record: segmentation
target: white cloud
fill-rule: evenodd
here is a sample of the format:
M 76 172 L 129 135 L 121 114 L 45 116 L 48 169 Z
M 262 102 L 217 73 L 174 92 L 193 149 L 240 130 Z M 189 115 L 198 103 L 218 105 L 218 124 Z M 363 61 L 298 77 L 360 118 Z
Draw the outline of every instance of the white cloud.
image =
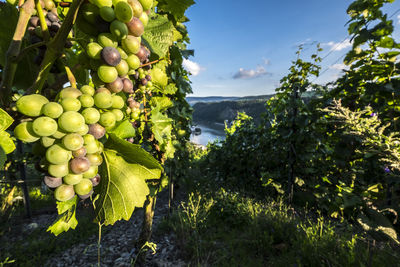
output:
M 270 60 L 263 57 L 262 59 L 264 64 L 267 65 L 271 64 L 270 63 Z
M 331 48 L 330 51 L 340 51 L 348 48 L 352 46 L 352 42 L 351 44 L 350 39 L 345 39 L 344 41 L 336 43 L 332 41 L 327 43 L 322 43 L 323 46 L 327 46 Z
M 397 23 L 400 24 L 400 13 L 397 17 L 397 21 L 398 19 Z
M 238 72 L 237 72 L 233 75 L 233 79 L 248 79 L 255 78 L 269 74 L 263 66 L 259 66 L 255 69 L 252 69 L 248 70 L 241 68 L 240 68 Z
M 205 70 L 206 69 L 202 67 L 197 63 L 187 59 L 183 59 L 183 64 L 182 64 L 184 68 L 194 76 L 195 76 L 199 75 L 201 71 Z
M 330 69 L 341 70 L 341 71 L 349 68 L 348 67 L 348 66 L 342 63 L 340 63 L 332 65 L 328 68 Z

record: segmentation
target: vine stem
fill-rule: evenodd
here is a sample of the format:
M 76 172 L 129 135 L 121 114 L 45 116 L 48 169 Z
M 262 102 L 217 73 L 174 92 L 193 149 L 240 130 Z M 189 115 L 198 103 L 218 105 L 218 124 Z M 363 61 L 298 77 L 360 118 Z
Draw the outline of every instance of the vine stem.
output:
M 53 39 L 49 43 L 43 60 L 41 64 L 40 70 L 34 85 L 30 89 L 29 87 L 28 93 L 37 93 L 41 91 L 47 79 L 48 75 L 55 60 L 59 58 L 64 48 L 65 42 L 71 30 L 77 15 L 80 6 L 85 0 L 74 0 L 71 5 L 66 17 L 61 27 Z
M 101 237 L 102 231 L 101 233 L 102 227 L 102 225 L 99 221 L 98 226 L 99 226 L 99 230 L 98 235 L 99 235 L 98 242 L 98 260 L 97 264 L 98 262 L 98 267 L 102 266 L 101 265 Z
M 35 0 L 35 4 L 37 12 L 37 14 L 39 18 L 40 25 L 42 30 L 43 39 L 47 42 L 50 40 L 50 34 L 47 25 L 45 17 L 43 11 L 42 7 L 39 0 Z
M 141 68 L 145 66 L 151 65 L 159 62 L 160 61 L 164 60 L 166 58 L 160 58 L 160 59 L 150 62 L 140 65 L 140 69 Z
M 17 59 L 21 49 L 22 42 L 29 20 L 32 15 L 34 10 L 35 4 L 34 0 L 27 0 L 21 7 L 19 10 L 19 16 L 16 28 L 14 33 L 13 38 L 6 53 L 6 59 L 5 66 L 2 72 L 2 80 L 0 86 L 0 104 L 3 105 L 6 103 L 10 103 L 11 94 L 11 90 L 14 79 L 17 66 Z
M 16 59 L 17 62 L 21 61 L 24 56 L 30 51 L 41 46 L 47 45 L 46 44 L 46 42 L 44 41 L 40 42 L 39 42 L 31 45 L 27 47 L 20 51 L 20 52 L 17 58 Z

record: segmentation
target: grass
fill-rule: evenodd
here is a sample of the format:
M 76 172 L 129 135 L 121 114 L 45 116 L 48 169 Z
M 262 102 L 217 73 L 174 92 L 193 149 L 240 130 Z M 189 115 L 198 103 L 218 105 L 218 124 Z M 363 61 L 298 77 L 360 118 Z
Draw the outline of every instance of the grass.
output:
M 186 202 L 182 202 L 169 219 L 163 222 L 161 231 L 173 231 L 176 235 L 179 246 L 182 251 L 182 256 L 193 266 L 399 266 L 400 254 L 388 244 L 382 243 L 376 243 L 350 225 L 328 220 L 317 214 L 310 214 L 305 211 L 299 212 L 279 201 L 266 201 L 262 202 L 220 189 L 215 194 L 208 194 L 190 193 Z

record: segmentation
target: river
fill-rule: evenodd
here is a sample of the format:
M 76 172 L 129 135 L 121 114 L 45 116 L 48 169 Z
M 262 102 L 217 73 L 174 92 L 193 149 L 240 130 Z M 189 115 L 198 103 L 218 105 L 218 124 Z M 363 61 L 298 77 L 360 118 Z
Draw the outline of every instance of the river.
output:
M 220 141 L 224 140 L 225 139 L 224 126 L 223 124 L 219 124 L 213 123 L 214 124 L 197 123 L 196 127 L 201 128 L 201 133 L 202 134 L 198 135 L 191 134 L 191 139 L 190 137 L 191 142 L 201 145 L 202 145 L 206 146 L 208 142 L 212 142 L 218 139 Z

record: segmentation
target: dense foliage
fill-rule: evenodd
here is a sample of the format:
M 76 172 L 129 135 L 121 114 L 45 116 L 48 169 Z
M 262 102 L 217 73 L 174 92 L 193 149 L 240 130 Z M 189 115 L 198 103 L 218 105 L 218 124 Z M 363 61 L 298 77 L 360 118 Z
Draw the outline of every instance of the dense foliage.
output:
M 400 145 L 397 122 L 399 107 L 398 75 L 399 63 L 399 46 L 393 38 L 393 21 L 380 11 L 383 5 L 392 1 L 374 1 L 356 1 L 349 6 L 348 12 L 351 17 L 349 27 L 353 48 L 346 56 L 345 63 L 350 67 L 337 81 L 326 86 L 317 85 L 312 83 L 319 74 L 320 66 L 319 47 L 309 63 L 301 59 L 301 47 L 286 77 L 283 78 L 275 96 L 267 101 L 265 114 L 260 127 L 256 126 L 252 118 L 240 113 L 232 126 L 226 129 L 227 139 L 219 144 L 210 144 L 209 151 L 202 162 L 206 179 L 212 179 L 221 186 L 262 198 L 266 196 L 284 197 L 295 204 L 315 208 L 334 218 L 347 219 L 363 226 L 365 230 L 387 236 L 397 242 L 397 219 L 399 208 L 398 196 L 399 154 Z

